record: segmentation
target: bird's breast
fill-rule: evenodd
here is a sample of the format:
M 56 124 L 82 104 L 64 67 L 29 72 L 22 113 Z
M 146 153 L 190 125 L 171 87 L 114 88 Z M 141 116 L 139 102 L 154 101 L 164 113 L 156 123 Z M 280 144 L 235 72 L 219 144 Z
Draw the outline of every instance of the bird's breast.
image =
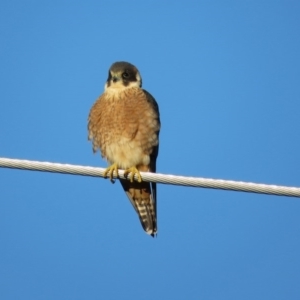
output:
M 96 126 L 92 126 L 92 135 L 94 140 L 98 140 L 99 147 L 104 157 L 111 163 L 117 163 L 120 168 L 127 168 L 139 165 L 149 165 L 152 148 L 157 145 L 158 141 L 157 132 L 157 118 L 142 93 L 137 93 L 136 88 L 131 91 L 130 90 L 117 94 L 105 94 L 96 102 L 95 109 L 92 110 L 90 121 L 95 120 Z

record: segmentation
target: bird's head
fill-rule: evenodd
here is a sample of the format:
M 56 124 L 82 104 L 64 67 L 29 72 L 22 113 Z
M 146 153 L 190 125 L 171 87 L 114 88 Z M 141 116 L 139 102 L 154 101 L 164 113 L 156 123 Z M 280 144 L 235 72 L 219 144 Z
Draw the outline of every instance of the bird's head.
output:
M 141 87 L 142 85 L 142 79 L 137 68 L 133 65 L 127 62 L 116 62 L 109 68 L 108 78 L 105 85 L 105 90 L 110 89 L 118 89 L 116 90 L 122 89 L 122 90 L 127 88 L 136 87 Z

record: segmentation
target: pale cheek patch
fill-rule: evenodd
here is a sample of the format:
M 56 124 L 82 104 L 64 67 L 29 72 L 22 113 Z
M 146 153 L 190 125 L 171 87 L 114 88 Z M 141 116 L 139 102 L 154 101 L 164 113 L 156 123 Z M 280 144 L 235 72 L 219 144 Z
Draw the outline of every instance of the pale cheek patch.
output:
M 136 76 L 137 82 L 136 82 L 138 87 L 141 87 L 142 85 L 142 79 L 139 73 L 137 73 Z
M 126 86 L 125 87 L 122 81 L 114 82 L 111 81 L 109 87 L 107 83 L 105 85 L 104 89 L 106 93 L 113 93 L 113 94 L 122 92 L 123 91 L 130 88 L 137 87 L 139 88 L 140 86 L 140 82 L 138 81 L 128 83 L 130 84 Z

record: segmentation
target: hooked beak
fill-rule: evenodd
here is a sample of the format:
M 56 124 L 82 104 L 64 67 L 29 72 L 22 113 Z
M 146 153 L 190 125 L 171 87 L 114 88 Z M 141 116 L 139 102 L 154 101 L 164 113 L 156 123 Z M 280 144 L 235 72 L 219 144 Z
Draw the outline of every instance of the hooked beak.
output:
M 121 78 L 118 76 L 114 75 L 113 77 L 112 75 L 112 80 L 114 83 L 120 80 Z

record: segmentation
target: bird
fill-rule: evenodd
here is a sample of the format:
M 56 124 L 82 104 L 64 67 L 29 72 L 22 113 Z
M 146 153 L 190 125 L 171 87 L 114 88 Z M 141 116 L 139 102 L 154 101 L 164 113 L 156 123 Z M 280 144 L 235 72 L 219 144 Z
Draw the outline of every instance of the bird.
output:
M 156 183 L 143 182 L 140 172 L 156 172 L 156 163 L 159 147 L 159 135 L 161 124 L 158 104 L 152 95 L 142 88 L 142 78 L 137 68 L 129 62 L 119 61 L 112 64 L 109 70 L 103 93 L 95 102 L 90 111 L 88 119 L 88 138 L 92 143 L 94 153 L 100 150 L 102 157 L 107 160 L 109 166 L 104 173 L 105 178 L 109 177 L 112 182 L 114 171 L 118 175 L 118 169 L 124 169 L 124 179 L 119 178 L 121 184 L 135 210 L 138 215 L 141 224 L 145 232 L 153 237 L 157 236 L 157 190 Z M 137 174 L 137 181 L 133 179 Z

